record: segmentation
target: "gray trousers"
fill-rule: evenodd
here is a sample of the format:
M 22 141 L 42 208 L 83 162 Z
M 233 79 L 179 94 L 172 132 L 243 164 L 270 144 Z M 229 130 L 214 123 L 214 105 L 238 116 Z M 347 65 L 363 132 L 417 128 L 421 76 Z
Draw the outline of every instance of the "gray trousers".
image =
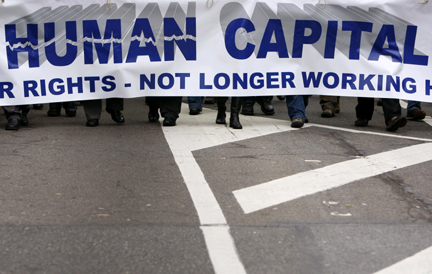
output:
M 93 119 L 97 119 L 99 120 L 101 115 L 102 109 L 102 100 L 98 99 L 94 100 L 90 100 L 80 102 L 83 106 L 86 116 L 87 120 Z M 124 100 L 123 98 L 108 98 L 110 99 L 106 99 L 106 107 L 107 109 L 118 110 L 123 110 L 123 106 Z
M 337 106 L 339 103 L 340 96 L 325 96 L 321 95 L 320 98 L 320 105 L 322 109 L 322 110 L 329 109 L 331 109 L 335 114 Z
M 17 106 L 4 106 L 2 107 L 6 116 L 7 119 L 16 119 L 21 120 L 21 116 L 24 114 L 25 116 L 30 110 L 29 105 L 21 105 Z

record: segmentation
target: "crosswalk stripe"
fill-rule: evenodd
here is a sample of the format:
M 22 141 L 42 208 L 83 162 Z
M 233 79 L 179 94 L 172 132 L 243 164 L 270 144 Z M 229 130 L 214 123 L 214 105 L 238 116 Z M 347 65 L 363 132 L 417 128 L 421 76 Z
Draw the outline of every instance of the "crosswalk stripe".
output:
M 374 273 L 375 274 L 404 274 L 409 273 L 424 274 L 428 274 L 432 273 L 432 246 L 426 249 L 393 265 Z
M 343 162 L 317 169 L 297 174 L 265 183 L 234 191 L 233 193 L 238 202 L 246 214 L 254 212 L 283 203 L 302 197 L 345 185 L 349 183 L 406 167 L 432 160 L 432 143 L 425 143 L 394 150 Z

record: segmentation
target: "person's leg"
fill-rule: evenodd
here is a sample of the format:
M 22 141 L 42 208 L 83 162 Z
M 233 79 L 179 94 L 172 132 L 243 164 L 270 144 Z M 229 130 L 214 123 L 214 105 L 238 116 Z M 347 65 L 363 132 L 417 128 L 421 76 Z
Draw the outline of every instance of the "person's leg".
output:
M 182 97 L 160 97 L 160 111 L 163 118 L 164 116 L 163 126 L 174 126 L 176 125 L 176 121 L 179 116 L 181 109 Z
M 302 95 L 304 103 L 305 109 L 308 105 L 309 103 L 309 95 Z
M 242 129 L 242 126 L 239 120 L 239 115 L 242 104 L 243 98 L 241 97 L 231 97 L 231 107 L 230 120 L 230 124 L 228 125 L 234 129 Z
M 187 97 L 188 101 L 189 109 L 190 111 L 190 115 L 196 115 L 200 113 L 202 111 L 203 97 Z
M 159 103 L 160 97 L 146 97 L 145 102 L 149 107 L 149 111 L 148 116 L 149 122 L 155 122 L 159 120 Z
M 410 112 L 414 110 L 415 109 L 421 110 L 421 102 L 417 101 L 408 100 L 410 101 L 408 101 L 407 112 Z
M 320 98 L 320 105 L 322 109 L 321 117 L 328 118 L 334 117 L 336 112 L 336 107 L 338 104 L 338 97 L 336 96 L 327 96 L 321 95 Z
M 246 115 L 254 115 L 254 109 L 253 107 L 255 103 L 255 97 L 244 97 L 243 100 L 241 114 Z
M 109 98 L 107 99 L 106 100 L 106 109 L 122 111 L 124 106 L 124 99 L 122 98 Z
M 335 106 L 334 104 L 335 110 L 336 113 L 340 113 L 341 108 L 340 105 L 340 96 L 337 96 L 337 100 Z
M 95 119 L 99 120 L 101 115 L 102 109 L 102 101 L 101 99 L 98 99 L 94 100 L 90 100 L 82 101 L 82 103 L 87 120 L 94 119 Z
M 21 120 L 20 124 L 23 126 L 27 126 L 28 125 L 28 121 L 27 114 L 28 114 L 30 110 L 30 106 L 28 105 L 20 105 L 19 108 L 20 108 L 22 113 L 21 114 Z
M 61 111 L 62 103 L 49 103 L 49 109 L 47 113 L 48 116 L 53 117 L 59 116 L 61 115 Z
M 122 98 L 108 98 L 110 99 L 106 99 L 106 110 L 111 116 L 112 120 L 116 122 L 117 123 L 124 123 L 125 121 L 125 119 L 122 113 L 121 112 L 123 109 L 124 103 L 124 99 Z
M 400 104 L 399 99 L 384 99 L 383 97 L 383 106 L 382 106 L 384 113 L 385 123 L 388 124 L 388 123 L 393 117 L 397 116 L 401 116 L 402 110 Z
M 421 110 L 421 103 L 418 101 L 408 101 L 407 112 L 407 116 L 406 118 L 410 120 L 421 120 L 425 118 L 426 114 L 425 112 Z
M 309 103 L 309 99 L 310 95 L 301 95 L 303 96 L 304 106 L 305 104 L 305 109 L 306 109 Z M 303 122 L 307 123 L 309 122 L 308 118 L 309 117 L 305 116 L 305 121 Z
M 5 128 L 7 130 L 17 130 L 19 129 L 21 125 L 27 125 L 28 121 L 26 116 L 29 111 L 30 110 L 28 105 L 22 105 L 20 106 L 4 106 L 2 107 L 8 121 Z M 25 119 L 22 118 L 25 117 Z
M 292 122 L 291 125 L 293 127 L 299 128 L 303 126 L 306 118 L 305 117 L 305 110 L 304 97 L 301 95 L 288 95 L 290 96 L 286 96 L 286 103 L 288 111 L 288 114 Z
M 288 110 L 288 114 L 292 122 L 295 118 L 301 118 L 304 122 L 305 118 L 305 109 L 304 100 L 302 95 L 289 95 L 287 96 L 286 97 L 286 105 Z
M 216 102 L 218 107 L 218 111 L 216 119 L 216 124 L 226 124 L 226 103 L 228 99 L 228 97 L 214 97 L 215 102 Z
M 400 104 L 399 99 L 382 99 L 384 115 L 385 119 L 386 126 L 386 130 L 391 131 L 395 131 L 399 128 L 405 126 L 406 122 L 406 117 L 401 115 L 402 112 Z
M 65 110 L 66 116 L 71 117 L 75 117 L 77 112 L 77 108 L 75 102 L 63 102 L 62 105 Z
M 371 120 L 373 115 L 374 109 L 374 98 L 372 98 L 358 97 L 357 99 L 358 103 L 355 109 L 356 111 L 356 116 L 357 120 L 355 122 L 355 126 L 361 126 L 359 127 L 367 126 L 369 121 L 370 120 Z
M 256 102 L 261 106 L 261 110 L 264 114 L 269 115 L 273 115 L 275 112 L 274 108 L 271 102 L 273 98 L 273 96 L 258 96 L 256 97 L 255 98 Z

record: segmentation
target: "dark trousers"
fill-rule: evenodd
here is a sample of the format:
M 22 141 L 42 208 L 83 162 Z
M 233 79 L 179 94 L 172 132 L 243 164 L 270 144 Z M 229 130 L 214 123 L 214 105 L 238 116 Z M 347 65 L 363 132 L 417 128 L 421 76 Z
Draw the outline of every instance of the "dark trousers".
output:
M 176 119 L 178 118 L 181 111 L 182 97 L 146 97 L 146 103 L 149 107 L 152 112 L 158 110 L 156 109 L 160 109 L 160 113 L 162 117 L 169 117 L 167 116 L 173 117 Z
M 267 101 L 271 102 L 273 98 L 273 96 L 257 96 L 255 97 L 244 97 L 242 101 L 244 105 L 245 104 L 249 104 L 254 105 L 255 103 L 256 102 L 261 103 L 265 101 Z
M 24 114 L 25 116 L 30 110 L 29 105 L 21 105 L 17 106 L 4 106 L 2 107 L 6 116 L 7 119 L 17 119 L 21 120 L 21 116 Z
M 226 101 L 227 103 L 229 97 L 213 97 L 216 103 L 221 104 L 226 104 Z M 245 99 L 245 97 L 236 97 L 231 97 L 231 104 L 233 104 L 233 98 L 236 103 L 238 101 L 240 105 L 244 103 Z M 246 98 L 250 98 L 248 97 L 246 97 Z
M 370 120 L 372 119 L 375 103 L 374 98 L 369 98 L 357 97 L 358 103 L 356 107 L 356 117 L 360 119 L 366 119 Z M 385 123 L 388 124 L 392 117 L 396 116 L 401 115 L 401 107 L 398 99 L 382 99 L 382 103 L 383 103 L 382 107 L 384 112 Z
M 94 100 L 90 100 L 84 101 L 81 102 L 83 106 L 86 116 L 87 120 L 93 119 L 97 119 L 99 120 L 101 115 L 102 109 L 102 100 L 98 99 Z M 124 100 L 123 98 L 108 98 L 110 99 L 106 99 L 106 107 L 107 109 L 118 110 L 123 110 L 123 106 Z
M 226 103 L 228 99 L 228 97 L 213 97 L 216 103 L 219 104 L 226 104 Z

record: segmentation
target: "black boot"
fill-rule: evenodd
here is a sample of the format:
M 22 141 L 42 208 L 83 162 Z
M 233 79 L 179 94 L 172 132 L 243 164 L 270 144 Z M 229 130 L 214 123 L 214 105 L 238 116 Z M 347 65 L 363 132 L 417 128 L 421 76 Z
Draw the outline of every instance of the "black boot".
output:
M 216 119 L 216 124 L 226 124 L 226 107 L 225 102 L 217 102 L 218 110 L 217 116 Z
M 148 118 L 149 122 L 156 122 L 158 121 L 160 117 L 159 113 L 158 108 L 154 107 L 150 107 L 148 115 Z
M 77 112 L 77 108 L 75 102 L 63 102 L 62 104 L 64 109 L 65 109 L 66 116 L 71 117 L 75 117 Z
M 234 129 L 242 129 L 242 125 L 240 123 L 239 118 L 239 114 L 241 107 L 243 99 L 240 97 L 232 97 L 231 100 L 231 109 L 230 122 L 229 126 L 233 128 Z
M 20 123 L 23 126 L 27 126 L 29 124 L 27 116 L 28 112 L 29 114 L 30 108 L 26 108 L 22 110 L 21 118 Z
M 53 117 L 59 116 L 61 115 L 61 111 L 62 103 L 50 103 L 49 105 L 49 109 L 47 113 L 48 116 Z
M 268 115 L 272 115 L 275 113 L 273 105 L 271 104 L 272 96 L 260 96 L 256 97 L 256 100 L 261 107 L 261 111 L 265 114 Z

